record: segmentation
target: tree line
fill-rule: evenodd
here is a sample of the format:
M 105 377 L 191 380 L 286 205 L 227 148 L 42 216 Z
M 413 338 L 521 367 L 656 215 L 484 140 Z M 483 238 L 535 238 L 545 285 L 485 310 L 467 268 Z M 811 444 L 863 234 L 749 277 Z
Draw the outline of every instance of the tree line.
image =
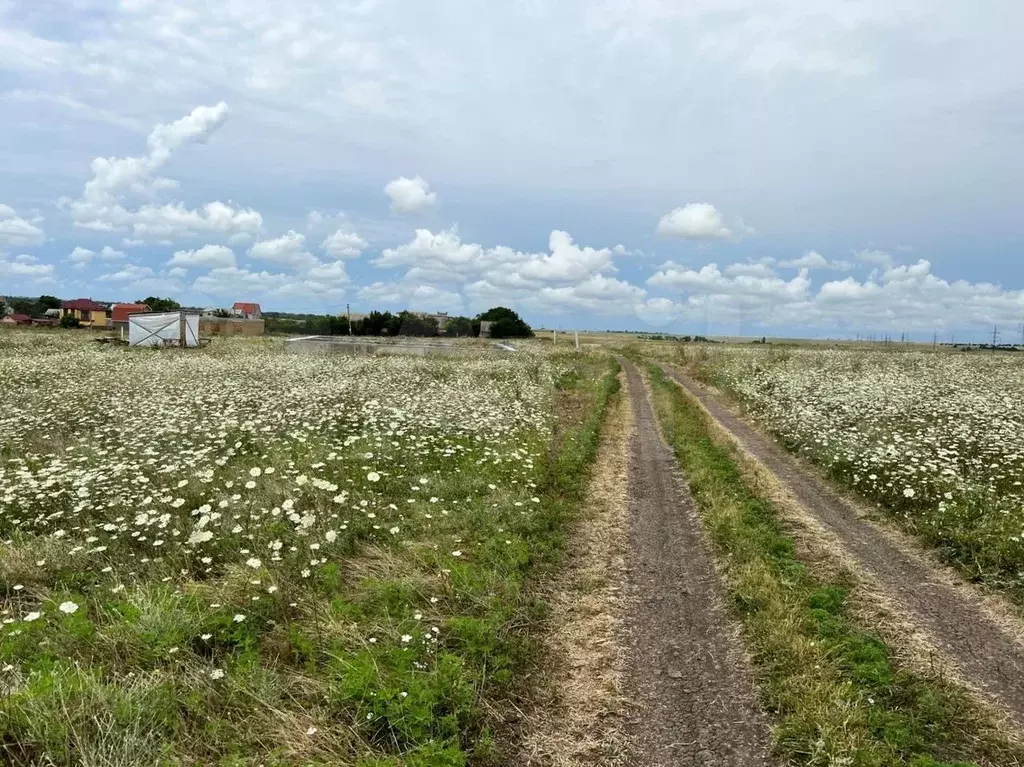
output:
M 373 311 L 363 318 L 351 321 L 351 334 L 347 316 L 305 314 L 301 315 L 271 312 L 264 312 L 265 332 L 270 333 L 307 335 L 348 335 L 359 336 L 474 337 L 479 335 L 481 322 L 490 322 L 490 337 L 495 338 L 523 338 L 535 335 L 528 324 L 514 311 L 505 307 L 495 307 L 474 317 L 458 316 L 448 317 L 442 328 L 436 317 L 424 317 L 407 311 L 397 313 Z

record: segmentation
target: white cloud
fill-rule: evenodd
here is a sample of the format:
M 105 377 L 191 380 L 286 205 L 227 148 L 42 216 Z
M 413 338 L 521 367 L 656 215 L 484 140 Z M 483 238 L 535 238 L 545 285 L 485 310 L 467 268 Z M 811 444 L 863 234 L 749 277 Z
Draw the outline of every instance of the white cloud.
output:
M 184 117 L 172 123 L 156 125 L 147 138 L 148 153 L 141 156 L 117 158 L 96 157 L 90 165 L 94 177 L 87 182 L 80 197 L 70 201 L 70 209 L 76 226 L 95 231 L 130 231 L 133 239 L 162 240 L 214 233 L 229 235 L 258 232 L 262 225 L 262 215 L 251 209 L 235 208 L 233 204 L 215 201 L 191 210 L 181 202 L 160 203 L 156 201 L 163 193 L 177 188 L 177 182 L 154 175 L 170 160 L 174 152 L 189 143 L 204 142 L 225 122 L 228 112 L 226 103 L 221 102 L 212 107 L 200 106 Z M 133 199 L 145 201 L 137 209 L 131 209 L 126 205 Z
M 719 296 L 734 298 L 751 312 L 769 313 L 776 305 L 799 303 L 809 299 L 811 284 L 807 270 L 801 270 L 797 276 L 787 281 L 777 276 L 752 276 L 748 274 L 723 274 L 713 262 L 697 270 L 671 263 L 665 265 L 647 281 L 648 285 L 666 288 L 702 297 Z
M 32 281 L 48 281 L 53 277 L 55 269 L 52 264 L 42 263 L 35 257 L 27 254 L 23 254 L 16 256 L 12 259 L 0 252 L 0 275 L 14 277 L 26 278 Z
M 176 267 L 169 269 L 166 273 L 168 277 L 177 279 L 184 278 L 188 274 L 187 269 L 180 267 Z
M 256 259 L 294 268 L 309 268 L 317 265 L 319 261 L 310 253 L 304 250 L 306 236 L 290 229 L 286 234 L 276 238 L 259 242 L 252 246 L 249 251 L 249 255 Z
M 660 218 L 655 234 L 667 237 L 694 239 L 725 239 L 733 236 L 734 232 L 725 226 L 721 213 L 711 203 L 691 203 L 676 209 Z
M 320 246 L 323 251 L 336 258 L 354 258 L 359 256 L 368 245 L 367 241 L 355 233 L 338 229 L 332 234 L 325 238 Z
M 392 210 L 402 213 L 416 213 L 435 206 L 437 199 L 437 194 L 429 191 L 429 184 L 420 176 L 410 179 L 403 176 L 391 181 L 384 187 L 385 194 L 390 198 Z
M 886 252 L 875 249 L 864 249 L 855 254 L 858 260 L 868 263 L 876 264 L 885 268 L 891 267 L 894 261 L 893 256 Z
M 458 281 L 483 276 L 491 283 L 523 288 L 536 287 L 553 282 L 579 282 L 602 272 L 614 272 L 613 249 L 577 246 L 568 233 L 557 230 L 550 232 L 548 253 L 521 252 L 506 246 L 486 248 L 478 244 L 462 242 L 455 227 L 436 233 L 423 229 L 417 229 L 413 240 L 395 248 L 386 249 L 371 263 L 380 267 L 410 266 L 409 277 L 424 281 Z
M 670 299 L 662 297 L 654 297 L 635 304 L 634 311 L 637 317 L 649 325 L 656 327 L 663 327 L 676 320 L 681 312 L 681 306 Z
M 815 250 L 810 250 L 800 257 L 795 259 L 780 261 L 779 266 L 788 268 L 807 269 L 828 269 L 842 271 L 847 271 L 853 268 L 853 264 L 844 260 L 829 260 Z
M 70 263 L 77 269 L 82 269 L 94 260 L 98 258 L 105 261 L 115 261 L 123 259 L 125 255 L 124 251 L 119 251 L 113 248 L 108 245 L 103 247 L 99 254 L 95 251 L 78 246 L 70 253 L 66 260 Z
M 775 277 L 776 273 L 769 264 L 758 262 L 734 263 L 725 267 L 724 273 L 731 276 L 736 276 L 741 275 L 755 277 Z
M 235 254 L 230 248 L 219 245 L 206 245 L 198 249 L 177 251 L 167 263 L 168 266 L 189 268 L 202 267 L 214 268 L 221 267 L 232 267 L 236 265 Z
M 42 243 L 45 239 L 45 233 L 37 224 L 42 223 L 42 218 L 36 217 L 30 221 L 20 217 L 12 207 L 0 203 L 0 246 L 6 245 L 20 247 Z
M 445 310 L 451 314 L 459 314 L 466 311 L 463 298 L 458 292 L 444 289 L 429 285 L 411 283 L 378 281 L 360 288 L 357 298 L 362 308 L 379 307 L 399 311 L 403 310 L 436 312 Z
M 96 277 L 96 281 L 107 282 L 135 282 L 154 275 L 153 269 L 147 266 L 142 266 L 135 264 L 125 264 L 121 269 L 116 272 L 104 274 Z
M 329 270 L 333 267 L 340 267 L 339 271 L 331 271 L 316 279 L 309 279 L 304 276 L 282 273 L 258 272 L 232 267 L 213 269 L 197 278 L 192 285 L 192 290 L 197 293 L 233 297 L 243 294 L 257 297 L 318 299 L 323 300 L 337 299 L 344 295 L 347 278 L 344 274 L 342 261 L 322 267 Z

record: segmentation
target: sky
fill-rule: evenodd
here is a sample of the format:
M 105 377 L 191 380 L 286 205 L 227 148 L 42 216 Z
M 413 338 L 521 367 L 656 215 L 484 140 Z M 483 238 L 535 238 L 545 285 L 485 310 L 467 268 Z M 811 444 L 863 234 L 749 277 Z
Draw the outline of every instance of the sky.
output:
M 131 300 L 155 294 L 205 308 L 258 300 L 265 310 L 329 313 L 407 309 L 473 314 L 498 304 L 515 308 L 532 324 L 546 327 L 845 337 L 860 334 L 985 337 L 998 325 L 1002 341 L 1021 339 L 1024 316 L 1024 4 L 1013 0 L 514 0 L 503 2 L 380 0 L 0 0 L 0 294 Z

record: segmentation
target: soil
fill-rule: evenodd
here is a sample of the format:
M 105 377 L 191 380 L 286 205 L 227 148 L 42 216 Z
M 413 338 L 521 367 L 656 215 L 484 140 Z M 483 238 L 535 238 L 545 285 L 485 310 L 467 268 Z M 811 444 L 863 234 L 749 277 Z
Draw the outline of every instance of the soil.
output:
M 772 474 L 785 489 L 825 531 L 835 537 L 847 556 L 870 575 L 891 601 L 925 632 L 931 642 L 959 671 L 964 680 L 988 698 L 1020 728 L 1024 727 L 1024 647 L 1013 633 L 999 624 L 986 609 L 980 596 L 951 582 L 949 573 L 898 542 L 896 538 L 861 515 L 856 507 L 789 455 L 781 446 L 742 420 L 705 387 L 671 367 L 664 368 L 668 375 L 700 402 L 721 427 Z
M 620 359 L 626 373 L 635 426 L 629 470 L 629 545 L 624 623 L 626 655 L 623 689 L 631 702 L 626 730 L 629 765 L 743 765 L 750 767 L 769 764 L 770 735 L 766 719 L 759 706 L 752 675 L 736 629 L 728 617 L 723 600 L 723 588 L 690 495 L 679 476 L 677 462 L 661 434 L 646 387 L 635 366 Z

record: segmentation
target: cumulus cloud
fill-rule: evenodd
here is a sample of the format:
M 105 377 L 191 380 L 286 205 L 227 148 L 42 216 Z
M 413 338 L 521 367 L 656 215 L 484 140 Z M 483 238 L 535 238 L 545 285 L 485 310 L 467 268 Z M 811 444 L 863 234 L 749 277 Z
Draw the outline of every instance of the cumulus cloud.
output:
M 15 278 L 22 278 L 32 281 L 49 281 L 53 277 L 55 269 L 52 264 L 42 263 L 35 257 L 24 253 L 11 258 L 0 252 L 0 275 Z
M 208 268 L 231 267 L 236 265 L 235 253 L 229 247 L 218 245 L 206 245 L 198 249 L 177 251 L 167 263 L 167 266 L 189 268 L 204 267 Z
M 398 310 L 407 309 L 414 311 L 447 311 L 451 313 L 460 313 L 466 310 L 462 295 L 456 291 L 443 289 L 436 286 L 405 282 L 392 282 L 378 281 L 362 287 L 358 292 L 357 298 L 364 306 L 374 306 L 387 307 Z
M 156 175 L 176 151 L 187 144 L 204 142 L 227 120 L 227 104 L 221 102 L 214 106 L 201 106 L 173 123 L 156 125 L 147 138 L 146 155 L 117 158 L 96 157 L 91 164 L 92 178 L 86 183 L 81 196 L 68 202 L 75 226 L 96 231 L 130 231 L 133 239 L 164 240 L 213 233 L 233 234 L 258 232 L 262 224 L 262 215 L 251 209 L 236 208 L 233 204 L 217 201 L 192 209 L 179 202 L 162 203 L 155 201 L 164 193 L 177 188 L 177 182 Z M 127 207 L 133 200 L 142 202 L 138 208 Z
M 664 327 L 677 319 L 681 312 L 681 306 L 674 301 L 664 297 L 654 297 L 635 303 L 634 308 L 635 315 L 647 324 L 656 327 Z
M 154 271 L 151 267 L 134 264 L 126 264 L 116 272 L 104 274 L 96 278 L 97 281 L 110 282 L 135 282 L 154 275 Z
M 391 207 L 395 212 L 404 213 L 416 213 L 434 207 L 437 201 L 437 194 L 429 191 L 429 185 L 420 175 L 413 178 L 400 177 L 389 182 L 385 187 L 384 191 L 391 201 Z
M 314 278 L 304 275 L 247 270 L 236 267 L 216 268 L 197 278 L 191 286 L 195 293 L 223 296 L 236 296 L 241 292 L 255 297 L 321 299 L 337 299 L 345 294 L 344 284 L 349 280 L 344 273 L 342 261 L 321 267 L 326 270 Z
M 857 259 L 863 262 L 879 265 L 884 268 L 888 268 L 892 266 L 894 262 L 893 256 L 884 251 L 873 249 L 864 249 L 856 253 Z
M 40 216 L 30 220 L 20 217 L 12 207 L 0 203 L 0 246 L 11 246 L 20 247 L 42 243 L 45 239 L 45 232 L 38 226 L 43 220 Z
M 544 283 L 564 281 L 578 282 L 599 273 L 616 271 L 613 261 L 614 249 L 583 247 L 576 244 L 568 233 L 558 230 L 552 231 L 549 237 L 549 253 L 522 252 L 506 246 L 486 247 L 478 244 L 462 242 L 455 227 L 436 233 L 419 228 L 411 241 L 395 248 L 386 249 L 371 263 L 380 267 L 410 266 L 414 278 L 455 281 L 487 276 L 488 280 L 521 287 L 538 286 Z
M 98 252 L 78 246 L 76 246 L 66 259 L 75 269 L 82 269 L 96 258 L 106 261 L 115 261 L 123 259 L 125 255 L 124 251 L 119 251 L 109 246 L 104 246 L 100 252 Z
M 369 243 L 356 233 L 338 229 L 332 234 L 325 238 L 319 246 L 323 251 L 336 258 L 344 259 L 358 257 Z
M 666 237 L 693 239 L 724 239 L 732 237 L 734 233 L 725 224 L 721 214 L 711 203 L 690 203 L 682 207 L 677 208 L 660 218 L 655 234 Z
M 743 275 L 753 277 L 775 277 L 776 273 L 769 264 L 761 262 L 747 262 L 745 263 L 734 263 L 725 267 L 724 273 L 731 276 Z
M 305 235 L 290 230 L 285 234 L 279 237 L 259 242 L 252 246 L 249 250 L 249 255 L 256 259 L 294 268 L 308 268 L 318 265 L 319 261 L 312 254 L 305 250 Z
M 696 269 L 668 262 L 647 281 L 649 286 L 682 293 L 679 315 L 689 321 L 733 324 L 739 322 L 745 327 L 775 328 L 924 331 L 1000 326 L 1017 326 L 1024 313 L 1024 290 L 1007 290 L 995 284 L 945 280 L 932 273 L 930 261 L 922 259 L 913 264 L 893 265 L 861 281 L 852 277 L 827 281 L 814 290 L 806 267 L 793 280 L 749 273 L 746 264 L 742 270 L 720 269 L 713 262 Z
M 829 260 L 815 250 L 810 250 L 800 257 L 795 259 L 780 261 L 779 266 L 788 268 L 807 269 L 828 269 L 842 271 L 847 271 L 853 268 L 853 264 L 844 260 Z

